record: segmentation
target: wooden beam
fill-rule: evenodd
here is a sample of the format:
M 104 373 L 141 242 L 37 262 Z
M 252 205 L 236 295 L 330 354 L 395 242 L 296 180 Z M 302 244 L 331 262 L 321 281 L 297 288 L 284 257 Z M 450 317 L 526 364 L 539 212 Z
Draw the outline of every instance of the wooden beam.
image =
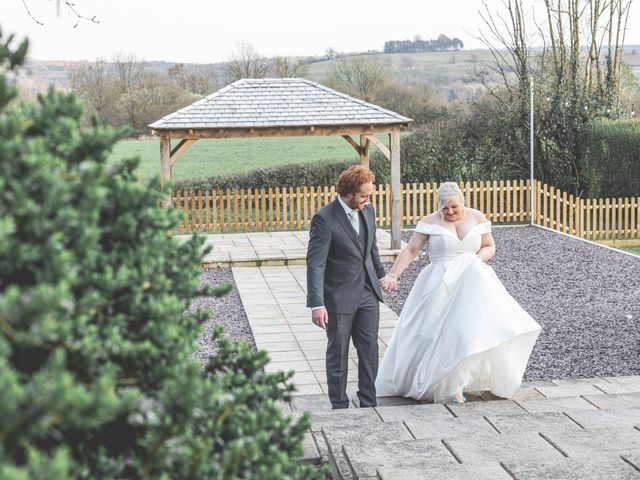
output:
M 342 135 L 342 136 L 348 143 L 352 145 L 358 154 L 359 155 L 361 155 L 361 148 L 359 144 L 349 135 Z
M 388 133 L 391 128 L 402 126 L 397 124 L 387 124 L 371 126 L 367 125 L 335 126 L 315 126 L 312 131 L 310 126 L 302 127 L 264 127 L 244 128 L 220 128 L 198 129 L 191 128 L 175 129 L 152 129 L 153 133 L 166 134 L 173 139 L 196 139 L 229 138 L 271 137 L 288 136 L 320 136 L 343 135 L 353 135 L 383 133 Z
M 160 140 L 160 152 L 161 180 L 163 184 L 171 179 L 171 164 L 170 159 L 171 155 L 170 140 L 170 136 L 167 134 L 162 134 Z M 171 194 L 164 196 L 161 201 L 162 208 L 168 208 L 171 203 Z
M 170 165 L 172 168 L 178 158 L 182 155 L 187 148 L 197 141 L 197 139 L 184 139 L 179 142 L 177 146 L 171 150 L 170 159 Z
M 394 127 L 389 135 L 390 145 L 391 181 L 391 249 L 401 249 L 401 223 L 400 213 L 401 191 L 400 166 L 400 127 Z
M 360 164 L 365 167 L 369 169 L 369 148 L 370 142 L 369 138 L 365 135 L 360 135 L 360 144 L 359 148 L 360 158 Z
M 376 145 L 377 148 L 385 155 L 388 160 L 391 160 L 391 153 L 388 147 L 381 142 L 375 135 L 371 135 L 367 134 L 366 135 L 362 135 Z

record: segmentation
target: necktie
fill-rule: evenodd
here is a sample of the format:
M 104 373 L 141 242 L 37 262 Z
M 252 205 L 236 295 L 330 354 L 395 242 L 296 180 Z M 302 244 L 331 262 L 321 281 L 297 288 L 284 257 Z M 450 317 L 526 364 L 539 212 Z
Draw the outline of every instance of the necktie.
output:
M 358 213 L 356 209 L 352 209 L 348 214 L 349 219 L 353 228 L 355 229 L 356 235 L 359 235 L 359 224 Z

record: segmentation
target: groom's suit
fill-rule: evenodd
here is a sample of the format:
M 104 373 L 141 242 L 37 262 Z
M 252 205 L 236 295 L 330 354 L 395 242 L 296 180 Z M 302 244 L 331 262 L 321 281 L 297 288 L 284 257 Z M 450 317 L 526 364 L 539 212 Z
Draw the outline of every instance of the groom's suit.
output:
M 379 322 L 379 302 L 383 299 L 378 280 L 385 275 L 376 244 L 374 209 L 369 203 L 358 214 L 358 233 L 344 211 L 349 208 L 337 199 L 317 211 L 312 220 L 307 255 L 307 285 L 308 293 L 307 306 L 312 308 L 324 306 L 328 310 L 326 368 L 329 397 L 334 408 L 348 408 L 349 400 L 346 394 L 349 342 L 351 337 L 358 353 L 358 395 L 361 406 L 376 406 L 375 382 L 378 366 L 378 349 L 377 338 Z

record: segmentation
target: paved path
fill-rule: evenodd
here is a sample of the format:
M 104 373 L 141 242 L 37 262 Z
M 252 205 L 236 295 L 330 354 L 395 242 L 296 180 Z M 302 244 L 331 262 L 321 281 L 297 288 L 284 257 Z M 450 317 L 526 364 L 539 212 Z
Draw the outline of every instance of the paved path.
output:
M 232 267 L 233 275 L 258 348 L 268 352 L 272 360 L 268 367 L 270 371 L 284 370 L 295 370 L 293 381 L 298 390 L 297 394 L 315 394 L 326 393 L 326 374 L 325 366 L 326 336 L 325 331 L 311 323 L 310 311 L 306 306 L 306 266 L 266 266 L 264 267 Z M 385 353 L 387 343 L 390 339 L 398 316 L 385 305 L 381 303 L 379 339 L 380 357 Z M 357 377 L 357 356 L 352 344 L 350 357 L 348 392 L 355 392 Z
M 211 246 L 212 250 L 202 259 L 203 267 L 220 266 L 255 266 L 278 265 L 304 265 L 309 237 L 309 231 L 289 231 L 285 232 L 256 232 L 232 234 L 217 234 L 205 235 L 205 246 Z M 376 235 L 379 252 L 383 261 L 393 261 L 399 250 L 390 250 L 390 235 L 387 231 L 378 229 Z M 192 235 L 176 235 L 177 240 L 189 239 Z

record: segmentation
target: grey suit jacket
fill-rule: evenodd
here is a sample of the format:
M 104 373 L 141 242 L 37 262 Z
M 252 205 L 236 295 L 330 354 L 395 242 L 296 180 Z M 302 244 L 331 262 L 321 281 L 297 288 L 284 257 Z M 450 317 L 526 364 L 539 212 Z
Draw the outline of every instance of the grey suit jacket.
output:
M 371 204 L 367 204 L 363 210 L 363 217 L 367 232 L 366 249 L 362 251 L 357 235 L 337 197 L 332 203 L 326 205 L 316 212 L 312 220 L 307 255 L 307 307 L 325 306 L 330 312 L 348 314 L 355 312 L 361 302 L 367 277 L 374 292 L 380 301 L 382 301 L 382 293 L 378 282 L 385 274 L 379 255 L 376 243 L 375 213 Z

